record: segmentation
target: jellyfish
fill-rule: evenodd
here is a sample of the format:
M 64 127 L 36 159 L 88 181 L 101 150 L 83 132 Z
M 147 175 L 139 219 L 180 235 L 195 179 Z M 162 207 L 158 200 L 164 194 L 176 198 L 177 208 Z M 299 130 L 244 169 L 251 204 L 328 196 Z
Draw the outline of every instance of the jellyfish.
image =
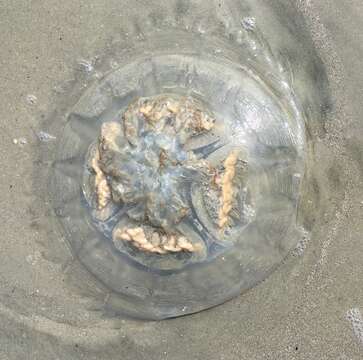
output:
M 270 50 L 255 22 L 245 20 L 241 25 L 246 41 L 242 55 L 235 62 L 189 52 L 177 54 L 171 49 L 137 58 L 124 66 L 115 68 L 88 88 L 68 113 L 63 132 L 59 139 L 51 174 L 52 202 L 74 256 L 108 291 L 111 311 L 146 319 L 163 319 L 197 312 L 222 303 L 257 284 L 268 276 L 299 241 L 297 217 L 306 152 L 305 115 L 298 97 L 294 91 L 289 73 Z M 214 48 L 206 41 L 204 46 Z

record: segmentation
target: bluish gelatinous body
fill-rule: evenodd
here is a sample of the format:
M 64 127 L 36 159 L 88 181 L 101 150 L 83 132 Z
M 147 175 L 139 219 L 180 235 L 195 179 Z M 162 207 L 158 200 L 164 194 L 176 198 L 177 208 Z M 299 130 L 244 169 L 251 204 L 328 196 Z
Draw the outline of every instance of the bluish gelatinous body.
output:
M 246 201 L 240 199 L 238 195 L 243 188 L 246 175 L 246 161 L 242 158 L 246 155 L 239 149 L 233 149 L 223 164 L 208 158 L 223 147 L 218 140 L 209 140 L 218 137 L 217 133 L 211 134 L 211 130 L 221 131 L 223 124 L 218 122 L 203 109 L 203 105 L 190 97 L 178 97 L 173 95 L 150 98 L 142 98 L 130 106 L 118 121 L 106 122 L 102 125 L 100 135 L 96 143 L 91 146 L 86 166 L 83 191 L 88 199 L 88 204 L 93 210 L 97 221 L 101 220 L 115 205 L 126 207 L 125 212 L 112 231 L 112 240 L 119 251 L 132 257 L 135 261 L 162 269 L 175 269 L 208 258 L 211 246 L 218 242 L 221 248 L 228 245 L 230 230 L 237 226 L 244 214 L 243 207 Z M 207 212 L 213 235 L 200 219 L 197 213 L 211 207 L 208 202 L 212 203 L 216 212 Z M 199 193 L 200 201 L 191 194 L 194 192 Z M 205 144 L 206 137 L 210 143 Z
M 304 119 L 290 81 L 289 72 L 275 59 L 254 24 L 244 29 L 245 45 L 239 49 L 224 47 L 226 58 L 206 56 L 197 51 L 168 51 L 168 46 L 158 54 L 137 57 L 127 65 L 113 71 L 89 88 L 69 114 L 54 166 L 52 192 L 57 195 L 55 203 L 72 249 L 79 260 L 110 291 L 109 306 L 114 311 L 144 318 L 162 319 L 199 311 L 218 304 L 253 286 L 266 277 L 297 243 L 298 235 L 296 220 L 301 178 L 303 174 L 305 150 Z M 218 43 L 204 41 L 205 54 Z M 186 35 L 180 35 L 180 44 L 189 43 Z

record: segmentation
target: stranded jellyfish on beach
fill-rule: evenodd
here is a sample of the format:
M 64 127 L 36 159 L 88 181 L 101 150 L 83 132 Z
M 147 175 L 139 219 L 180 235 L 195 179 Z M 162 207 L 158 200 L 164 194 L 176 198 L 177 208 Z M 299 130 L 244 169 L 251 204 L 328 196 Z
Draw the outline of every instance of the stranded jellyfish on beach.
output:
M 252 287 L 265 278 L 283 260 L 299 239 L 297 213 L 305 162 L 305 130 L 303 112 L 291 85 L 291 75 L 274 56 L 255 26 L 244 30 L 246 45 L 240 48 L 226 46 L 224 54 L 228 59 L 208 56 L 187 48 L 195 41 L 187 34 L 179 35 L 180 44 L 185 36 L 185 52 L 181 44 L 177 51 L 169 44 L 163 51 L 134 59 L 93 82 L 67 114 L 63 132 L 60 136 L 51 174 L 51 194 L 54 208 L 75 258 L 107 289 L 105 307 L 115 313 L 150 319 L 161 319 L 196 312 L 221 303 Z M 204 54 L 213 53 L 218 44 L 206 40 L 198 47 L 204 47 Z

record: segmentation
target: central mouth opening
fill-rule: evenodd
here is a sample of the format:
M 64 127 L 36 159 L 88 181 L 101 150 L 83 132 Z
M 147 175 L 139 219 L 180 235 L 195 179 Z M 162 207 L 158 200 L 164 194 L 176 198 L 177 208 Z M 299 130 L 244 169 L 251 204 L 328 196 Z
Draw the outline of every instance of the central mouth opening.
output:
M 198 100 L 189 96 L 164 95 L 146 98 L 140 98 L 129 105 L 121 118 L 103 123 L 98 137 L 90 147 L 86 160 L 85 173 L 86 179 L 83 183 L 84 192 L 98 225 L 106 219 L 113 208 L 122 206 L 125 210 L 125 215 L 116 223 L 111 232 L 112 242 L 119 251 L 135 258 L 157 257 L 161 259 L 172 256 L 176 259 L 188 262 L 205 259 L 213 246 L 228 246 L 231 229 L 243 221 L 243 204 L 238 196 L 245 180 L 247 168 L 247 160 L 240 148 L 228 148 L 227 152 L 223 150 L 225 146 L 218 134 L 223 128 L 223 119 L 218 119 Z

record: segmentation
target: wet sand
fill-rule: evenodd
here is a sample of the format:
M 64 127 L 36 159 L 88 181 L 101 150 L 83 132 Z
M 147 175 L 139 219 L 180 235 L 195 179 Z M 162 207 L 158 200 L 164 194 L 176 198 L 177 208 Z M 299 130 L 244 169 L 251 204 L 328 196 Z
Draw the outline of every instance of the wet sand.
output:
M 362 103 L 363 7 L 361 0 L 341 1 L 297 1 L 309 25 L 313 38 L 327 69 L 336 110 L 314 150 L 326 182 L 320 193 L 324 205 L 318 215 L 310 240 L 300 244 L 300 250 L 293 254 L 265 281 L 253 289 L 226 304 L 195 315 L 161 322 L 143 322 L 106 316 L 99 310 L 106 299 L 102 288 L 94 286 L 92 297 L 85 289 L 94 285 L 76 282 L 82 275 L 82 270 L 72 259 L 60 232 L 48 226 L 48 207 L 41 205 L 38 194 L 44 192 L 43 183 L 35 184 L 34 170 L 39 165 L 38 148 L 51 149 L 55 140 L 39 133 L 45 121 L 55 109 L 64 111 L 58 101 L 75 80 L 75 69 L 84 74 L 93 71 L 94 58 L 115 34 L 130 31 L 129 37 L 136 36 L 137 30 L 123 28 L 128 20 L 142 15 L 143 0 L 126 10 L 122 1 L 47 1 L 3 1 L 0 5 L 1 50 L 0 55 L 0 125 L 1 201 L 0 216 L 2 220 L 0 240 L 0 359 L 124 359 L 170 360 L 205 359 L 217 360 L 272 359 L 360 359 L 363 355 L 363 141 Z M 157 13 L 162 2 L 154 0 Z M 183 1 L 170 2 L 183 8 Z

